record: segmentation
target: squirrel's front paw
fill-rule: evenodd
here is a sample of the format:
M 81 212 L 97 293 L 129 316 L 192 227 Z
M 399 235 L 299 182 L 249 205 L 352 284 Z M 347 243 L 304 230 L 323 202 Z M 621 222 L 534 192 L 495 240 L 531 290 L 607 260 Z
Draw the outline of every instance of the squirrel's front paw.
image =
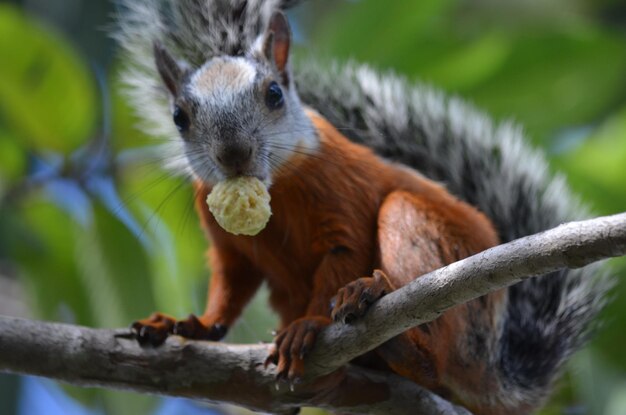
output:
M 277 364 L 277 373 L 276 377 L 277 381 L 286 380 L 293 384 L 303 377 L 304 365 L 304 360 L 315 344 L 318 335 L 320 331 L 331 323 L 330 319 L 320 316 L 302 318 L 294 321 L 277 335 L 273 348 L 265 362 L 265 367 L 270 363 Z
M 360 278 L 352 282 L 341 288 L 331 302 L 331 317 L 334 321 L 349 324 L 362 317 L 373 303 L 392 290 L 387 277 L 381 270 L 375 270 L 372 277 L 368 277 Z
M 227 329 L 226 325 L 216 324 L 205 325 L 199 318 L 192 314 L 186 320 L 178 320 L 160 313 L 154 313 L 149 317 L 132 323 L 131 328 L 135 335 L 139 343 L 143 346 L 148 345 L 156 347 L 162 344 L 170 334 L 175 334 L 189 339 L 202 340 L 210 340 L 215 341 L 220 340 L 227 334 Z

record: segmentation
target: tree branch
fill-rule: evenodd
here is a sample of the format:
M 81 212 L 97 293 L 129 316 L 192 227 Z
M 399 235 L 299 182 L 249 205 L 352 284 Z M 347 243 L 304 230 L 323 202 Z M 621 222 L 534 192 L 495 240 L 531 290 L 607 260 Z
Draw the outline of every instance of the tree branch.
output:
M 275 413 L 291 413 L 300 406 L 315 406 L 346 413 L 393 414 L 408 415 L 413 413 L 471 415 L 465 409 L 455 406 L 413 383 L 393 374 L 375 372 L 351 366 L 339 372 L 292 388 L 285 384 L 276 385 L 275 374 L 271 368 L 264 368 L 263 363 L 268 353 L 269 345 L 230 345 L 211 342 L 191 341 L 173 335 L 160 348 L 141 348 L 127 330 L 93 329 L 65 324 L 41 322 L 0 316 L 0 371 L 44 376 L 78 385 L 122 389 L 215 402 L 228 402 L 254 410 Z
M 335 371 L 349 361 L 409 328 L 434 319 L 448 308 L 533 276 L 565 267 L 580 267 L 598 260 L 626 254 L 626 214 L 566 224 L 551 230 L 496 247 L 428 274 L 381 299 L 362 320 L 353 325 L 333 325 L 323 332 L 307 362 L 307 376 L 326 375 L 296 386 L 292 392 L 285 384 L 276 391 L 273 370 L 262 366 L 269 345 L 242 346 L 185 340 L 175 336 L 168 339 L 165 345 L 156 349 L 140 348 L 126 330 L 97 330 L 66 325 L 0 317 L 0 371 L 32 374 L 50 377 L 80 385 L 109 387 L 213 401 L 229 402 L 257 410 L 287 413 L 297 406 L 318 406 L 340 412 L 384 414 L 422 413 L 427 414 L 468 414 L 464 409 L 454 406 L 412 383 L 392 374 L 374 372 L 351 366 Z

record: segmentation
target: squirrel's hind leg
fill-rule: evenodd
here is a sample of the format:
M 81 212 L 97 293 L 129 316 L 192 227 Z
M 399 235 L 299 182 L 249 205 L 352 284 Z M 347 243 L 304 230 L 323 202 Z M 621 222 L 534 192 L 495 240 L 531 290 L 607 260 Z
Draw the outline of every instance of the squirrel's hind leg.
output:
M 380 270 L 375 270 L 372 277 L 360 278 L 349 283 L 338 291 L 331 304 L 332 308 L 331 317 L 336 321 L 349 323 L 363 316 L 371 305 L 384 295 L 410 282 L 417 277 L 453 261 L 445 252 L 453 250 L 447 245 L 459 245 L 451 241 L 443 232 L 446 227 L 438 208 L 433 208 L 421 197 L 405 191 L 395 191 L 386 197 L 380 209 L 378 217 L 378 254 Z
M 363 316 L 372 304 L 384 295 L 410 282 L 421 275 L 445 265 L 446 261 L 442 256 L 442 247 L 438 246 L 438 241 L 448 239 L 441 235 L 441 221 L 436 210 L 432 212 L 420 197 L 404 191 L 396 191 L 387 196 L 380 209 L 378 219 L 379 266 L 382 270 L 375 270 L 372 277 L 359 278 L 340 289 L 333 301 L 331 315 L 334 320 L 350 323 Z M 440 359 L 432 348 L 431 335 L 425 326 L 404 333 L 387 342 L 375 351 L 394 371 L 432 389 L 439 390 Z
M 375 350 L 394 372 L 434 391 L 445 398 L 459 400 L 478 413 L 493 414 L 500 413 L 497 408 L 483 402 L 489 394 L 499 391 L 500 386 L 492 357 L 497 356 L 498 321 L 506 302 L 506 289 L 449 309 L 433 321 L 408 330 L 380 346 Z M 388 277 L 390 284 L 398 288 L 429 272 L 479 252 L 498 243 L 497 239 L 489 222 L 473 208 L 459 201 L 455 204 L 442 204 L 419 195 L 401 191 L 397 191 L 388 196 L 380 210 L 378 224 L 380 267 Z

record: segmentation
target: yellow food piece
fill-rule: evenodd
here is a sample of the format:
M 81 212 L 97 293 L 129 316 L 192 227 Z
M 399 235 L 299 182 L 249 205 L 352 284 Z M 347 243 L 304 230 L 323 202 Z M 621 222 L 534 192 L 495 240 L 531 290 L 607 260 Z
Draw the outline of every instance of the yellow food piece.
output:
M 258 234 L 267 224 L 271 215 L 270 198 L 267 188 L 261 181 L 254 177 L 246 177 L 242 176 L 221 181 L 215 185 L 206 200 L 209 209 L 220 226 L 226 231 L 236 235 L 247 235 L 252 236 Z

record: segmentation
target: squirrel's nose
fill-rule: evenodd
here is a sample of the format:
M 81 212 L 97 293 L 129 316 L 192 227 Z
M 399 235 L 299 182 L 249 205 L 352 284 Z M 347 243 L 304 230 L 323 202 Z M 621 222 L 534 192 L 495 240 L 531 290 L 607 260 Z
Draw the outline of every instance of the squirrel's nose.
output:
M 225 172 L 233 174 L 242 174 L 249 168 L 252 160 L 253 150 L 252 146 L 244 143 L 238 144 L 232 144 L 232 143 L 220 147 L 216 153 L 216 160 L 225 171 Z

